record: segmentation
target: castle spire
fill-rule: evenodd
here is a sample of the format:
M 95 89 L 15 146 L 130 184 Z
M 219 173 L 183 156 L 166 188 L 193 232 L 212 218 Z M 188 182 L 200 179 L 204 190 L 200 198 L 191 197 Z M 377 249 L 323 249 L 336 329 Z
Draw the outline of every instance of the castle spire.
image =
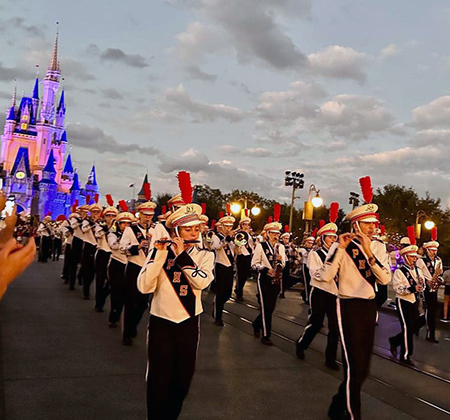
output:
M 73 183 L 70 189 L 71 193 L 73 191 L 79 191 L 80 189 L 78 174 L 76 170 L 75 171 L 73 181 Z
M 35 99 L 39 100 L 39 81 L 38 76 L 35 81 L 33 92 L 32 98 Z
M 65 173 L 73 173 L 74 171 L 72 163 L 71 155 L 69 154 L 66 160 L 66 162 L 63 171 Z
M 15 107 L 16 105 L 17 88 L 17 79 L 14 79 L 15 85 L 14 84 L 14 89 L 11 103 L 11 107 Z
M 48 69 L 50 71 L 55 72 L 59 72 L 60 70 L 59 66 L 58 53 L 58 48 L 59 28 L 59 22 L 57 22 L 57 31 L 54 46 L 52 55 Z
M 62 90 L 62 91 L 59 104 L 57 111 L 59 112 L 62 109 L 65 114 L 65 97 L 64 90 Z
M 43 172 L 47 172 L 56 173 L 55 166 L 54 168 L 55 162 L 53 151 L 53 149 L 51 149 L 46 165 L 43 171 Z

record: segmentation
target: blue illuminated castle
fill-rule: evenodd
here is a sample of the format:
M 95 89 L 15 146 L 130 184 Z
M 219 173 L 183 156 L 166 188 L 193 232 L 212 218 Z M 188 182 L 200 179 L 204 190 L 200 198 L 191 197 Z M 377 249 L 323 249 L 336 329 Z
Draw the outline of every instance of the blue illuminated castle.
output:
M 61 214 L 68 215 L 72 204 L 77 200 L 80 205 L 85 203 L 89 195 L 89 202 L 93 204 L 95 195 L 99 193 L 94 165 L 83 189 L 80 185 L 77 172 L 73 166 L 70 154 L 66 155 L 68 141 L 64 123 L 66 112 L 64 89 L 60 93 L 58 105 L 56 107 L 56 95 L 59 89 L 61 73 L 58 55 L 58 36 L 57 34 L 51 59 L 45 77 L 42 81 L 43 89 L 42 100 L 39 95 L 39 79 L 36 79 L 31 97 L 23 97 L 17 107 L 16 100 L 17 89 L 15 86 L 10 108 L 8 110 L 1 142 L 0 166 L 3 189 L 7 195 L 14 195 L 19 212 L 25 210 L 42 218 L 50 212 L 54 218 Z

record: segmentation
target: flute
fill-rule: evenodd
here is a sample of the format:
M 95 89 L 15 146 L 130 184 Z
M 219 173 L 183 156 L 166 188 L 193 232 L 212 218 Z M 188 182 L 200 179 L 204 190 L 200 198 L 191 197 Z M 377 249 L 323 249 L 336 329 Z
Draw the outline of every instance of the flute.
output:
M 175 244 L 175 242 L 171 240 L 167 239 L 165 240 L 159 240 L 154 243 L 165 244 Z M 184 244 L 193 244 L 200 243 L 200 241 L 198 240 L 183 240 Z

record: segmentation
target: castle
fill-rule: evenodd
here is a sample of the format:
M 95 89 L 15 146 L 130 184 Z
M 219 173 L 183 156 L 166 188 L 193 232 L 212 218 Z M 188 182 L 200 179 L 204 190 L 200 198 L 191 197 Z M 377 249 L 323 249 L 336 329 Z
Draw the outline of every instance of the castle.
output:
M 100 193 L 96 178 L 95 166 L 93 166 L 84 188 L 80 187 L 77 171 L 73 167 L 71 155 L 66 153 L 68 142 L 64 124 L 66 111 L 64 89 L 60 94 L 58 107 L 56 104 L 56 95 L 60 86 L 61 71 L 58 56 L 58 35 L 57 33 L 49 66 L 42 82 L 43 88 L 42 100 L 39 95 L 39 78 L 36 79 L 31 97 L 23 97 L 17 107 L 16 102 L 17 86 L 15 86 L 11 105 L 7 113 L 3 134 L 1 138 L 0 175 L 3 190 L 7 196 L 14 195 L 18 213 L 24 210 L 33 216 L 38 215 L 41 219 L 50 213 L 54 219 L 61 214 L 68 215 L 73 204 L 78 200 L 79 204 L 93 203 L 95 196 Z

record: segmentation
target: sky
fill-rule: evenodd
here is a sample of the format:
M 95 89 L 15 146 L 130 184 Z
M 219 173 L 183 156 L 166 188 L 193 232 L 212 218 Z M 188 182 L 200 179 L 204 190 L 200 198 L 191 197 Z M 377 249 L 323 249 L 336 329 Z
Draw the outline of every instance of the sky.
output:
M 450 47 L 450 4 L 446 1 L 413 2 L 406 0 L 346 0 L 131 0 L 124 2 L 73 0 L 48 1 L 2 0 L 0 4 L 0 105 L 8 109 L 16 77 L 19 95 L 30 95 L 38 64 L 41 80 L 48 64 L 59 21 L 59 54 L 67 107 L 66 124 L 73 161 L 84 181 L 94 162 L 102 194 L 111 193 L 115 199 L 131 198 L 130 182 L 140 185 L 147 170 L 153 194 L 177 192 L 176 173 L 180 170 L 190 171 L 193 184 L 207 184 L 228 193 L 231 189 L 251 190 L 281 202 L 290 200 L 291 190 L 283 185 L 285 170 L 304 172 L 305 189 L 298 191 L 298 207 L 307 197 L 309 184 L 315 184 L 326 204 L 336 200 L 348 211 L 349 191 L 359 192 L 358 178 L 370 174 L 374 189 L 392 183 L 414 188 L 422 196 L 426 192 L 450 205 Z

